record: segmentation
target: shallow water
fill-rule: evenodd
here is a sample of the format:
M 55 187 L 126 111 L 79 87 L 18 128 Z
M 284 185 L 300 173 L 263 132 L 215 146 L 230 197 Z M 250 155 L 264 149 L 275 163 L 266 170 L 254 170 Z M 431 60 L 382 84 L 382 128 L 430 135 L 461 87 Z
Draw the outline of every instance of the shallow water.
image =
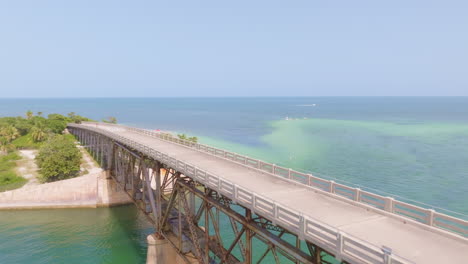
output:
M 14 211 L 0 211 L 0 263 L 74 263 L 78 264 L 87 263 L 120 263 L 124 264 L 133 263 L 144 263 L 146 254 L 146 235 L 152 232 L 151 226 L 145 221 L 145 216 L 141 214 L 132 205 L 112 208 L 84 209 L 65 209 Z
M 310 98 L 224 98 L 68 99 L 0 99 L 0 116 L 23 115 L 27 110 L 66 113 L 72 111 L 98 120 L 114 115 L 121 123 L 147 128 L 181 132 L 198 136 L 202 142 L 246 154 L 282 165 L 304 170 L 318 176 L 374 189 L 380 193 L 386 192 L 468 215 L 468 97 L 324 97 Z M 0 263 L 59 263 L 63 260 L 73 263 L 141 263 L 146 256 L 145 237 L 151 230 L 142 217 L 131 207 L 109 209 L 0 212 Z

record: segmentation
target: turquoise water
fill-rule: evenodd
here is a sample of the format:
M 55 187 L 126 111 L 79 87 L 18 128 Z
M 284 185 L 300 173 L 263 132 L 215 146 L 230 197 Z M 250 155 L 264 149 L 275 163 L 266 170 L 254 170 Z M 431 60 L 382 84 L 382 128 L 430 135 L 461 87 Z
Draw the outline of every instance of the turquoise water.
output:
M 151 226 L 147 222 L 144 215 L 140 214 L 133 205 L 113 208 L 85 209 L 71 209 L 16 211 L 0 211 L 0 263 L 69 263 L 73 264 L 94 263 L 122 264 L 135 263 L 144 263 L 146 259 L 146 235 L 152 232 Z
M 379 193 L 387 192 L 407 200 L 414 200 L 468 215 L 468 97 L 326 97 L 312 98 L 227 98 L 94 99 L 0 99 L 0 116 L 21 115 L 30 109 L 34 111 L 67 113 L 72 111 L 98 120 L 110 116 L 116 116 L 121 123 L 153 129 L 160 129 L 181 132 L 200 137 L 201 142 L 243 153 L 272 162 L 310 172 L 315 175 L 371 189 Z M 80 240 L 73 240 L 74 235 L 68 236 L 71 245 L 94 245 L 82 250 L 98 263 L 110 263 L 123 254 L 133 259 L 126 263 L 137 263 L 145 257 L 144 239 L 147 229 L 141 227 L 141 222 L 131 209 L 105 209 L 107 219 L 114 224 L 108 226 L 105 233 L 101 233 L 92 228 L 84 228 L 80 218 L 71 217 L 66 226 L 57 226 L 55 235 L 62 234 L 62 239 L 66 239 L 68 230 L 79 230 Z M 31 241 L 32 248 L 43 247 L 60 257 L 68 255 L 58 242 L 51 242 L 55 236 L 44 236 L 48 220 L 42 220 L 37 227 L 27 230 L 37 238 Z M 0 259 L 5 252 L 4 237 L 11 236 L 8 240 L 13 246 L 23 244 L 22 236 L 12 236 L 9 230 L 21 230 L 14 221 L 6 221 L 5 212 L 0 212 Z M 34 223 L 35 219 L 48 214 L 41 211 L 13 212 L 19 219 L 23 214 Z M 118 235 L 122 244 L 96 242 L 95 233 L 101 239 Z M 9 257 L 10 263 L 28 263 L 28 257 Z M 129 210 L 126 214 L 113 213 L 117 210 Z M 88 221 L 98 226 L 102 223 L 92 219 Z M 128 251 L 124 245 L 132 245 Z M 33 263 L 49 263 L 45 260 Z M 77 252 L 76 259 L 81 259 Z

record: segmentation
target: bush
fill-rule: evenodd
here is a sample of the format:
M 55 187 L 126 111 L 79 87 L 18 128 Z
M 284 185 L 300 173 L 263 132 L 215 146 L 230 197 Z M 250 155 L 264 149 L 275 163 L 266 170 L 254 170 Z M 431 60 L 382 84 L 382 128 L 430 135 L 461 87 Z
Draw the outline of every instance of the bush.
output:
M 81 153 L 72 140 L 61 135 L 55 135 L 50 138 L 42 145 L 36 158 L 37 165 L 40 167 L 41 181 L 48 182 L 66 179 L 78 176 L 80 169 L 81 157 Z
M 18 117 L 20 118 L 17 118 L 15 123 L 14 125 L 18 130 L 21 136 L 28 134 L 33 125 L 29 120 L 25 119 Z
M 103 121 L 101 122 L 113 124 L 117 124 L 117 119 L 114 117 L 108 117 L 107 121 L 106 119 L 101 120 Z
M 11 142 L 18 149 L 37 149 L 45 142 L 35 142 L 32 137 L 31 133 L 21 136 Z
M 26 183 L 26 179 L 20 177 L 14 172 L 14 168 L 16 165 L 15 161 L 21 158 L 17 153 L 14 152 L 7 155 L 0 155 L 0 192 L 14 189 L 18 188 L 22 186 Z
M 67 125 L 67 122 L 58 120 L 46 120 L 45 125 L 50 131 L 56 134 L 61 134 L 65 129 Z
M 179 134 L 177 135 L 179 139 L 181 139 L 189 141 L 196 143 L 198 142 L 198 138 L 196 137 L 189 137 L 185 134 Z

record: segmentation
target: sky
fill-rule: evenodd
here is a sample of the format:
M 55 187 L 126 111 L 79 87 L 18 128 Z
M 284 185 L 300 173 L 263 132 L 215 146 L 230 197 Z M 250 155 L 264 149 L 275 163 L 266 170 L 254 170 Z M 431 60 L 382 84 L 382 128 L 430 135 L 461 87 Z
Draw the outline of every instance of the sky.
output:
M 395 0 L 389 1 L 331 0 L 283 1 L 268 0 L 204 1 L 126 1 L 112 0 L 48 1 L 0 0 L 0 97 L 163 97 L 276 96 L 468 96 L 468 1 Z

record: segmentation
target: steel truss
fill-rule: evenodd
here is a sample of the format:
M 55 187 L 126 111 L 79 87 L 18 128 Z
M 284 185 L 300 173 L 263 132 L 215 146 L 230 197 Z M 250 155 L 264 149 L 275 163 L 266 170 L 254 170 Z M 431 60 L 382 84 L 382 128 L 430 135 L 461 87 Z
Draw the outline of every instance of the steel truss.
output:
M 192 263 L 195 258 L 201 264 L 221 263 L 231 264 L 238 263 L 252 264 L 269 263 L 337 263 L 332 254 L 309 242 L 300 240 L 298 236 L 287 230 L 274 224 L 269 220 L 236 203 L 212 189 L 184 175 L 171 167 L 140 152 L 105 136 L 88 130 L 70 127 L 69 131 L 75 136 L 101 166 L 108 172 L 108 176 L 117 182 L 119 187 L 129 195 L 135 204 L 148 218 L 155 228 L 155 234 L 161 238 L 166 238 L 187 263 Z

